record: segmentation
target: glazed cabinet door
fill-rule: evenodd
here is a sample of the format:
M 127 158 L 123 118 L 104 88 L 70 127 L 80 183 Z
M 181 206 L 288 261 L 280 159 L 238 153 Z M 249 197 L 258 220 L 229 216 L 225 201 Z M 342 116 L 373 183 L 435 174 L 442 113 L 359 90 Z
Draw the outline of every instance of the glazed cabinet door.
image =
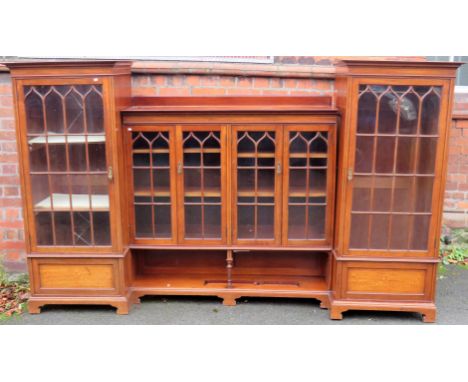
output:
M 226 244 L 226 129 L 224 125 L 206 125 L 183 125 L 177 126 L 177 160 L 178 230 L 179 244 Z
M 350 152 L 354 157 L 348 172 L 348 234 L 347 253 L 354 254 L 424 256 L 432 253 L 435 246 L 439 209 L 444 150 L 446 140 L 447 86 L 440 82 L 428 82 L 416 85 L 403 82 L 392 82 L 388 84 L 377 82 L 359 82 L 356 89 L 358 93 L 356 120 L 352 134 Z
M 131 149 L 127 173 L 129 192 L 131 203 L 130 209 L 133 223 L 131 226 L 134 240 L 136 244 L 172 244 L 177 242 L 176 201 L 176 173 L 175 162 L 176 158 L 175 147 L 175 125 L 158 125 L 154 126 L 133 127 L 126 132 L 126 147 Z
M 281 245 L 281 177 L 283 169 L 282 158 L 282 125 L 233 125 L 231 133 L 232 209 L 233 243 L 243 245 L 261 244 L 272 245 Z
M 19 133 L 23 158 L 24 186 L 29 233 L 29 240 L 32 251 L 60 252 L 110 252 L 114 241 L 112 213 L 113 201 L 113 168 L 110 142 L 112 138 L 110 132 L 106 106 L 107 80 L 95 79 L 25 80 L 17 81 L 17 93 L 19 109 Z
M 331 247 L 332 237 L 334 198 L 335 158 L 336 145 L 334 125 L 284 125 L 284 165 L 283 188 L 283 243 L 287 245 L 318 246 Z

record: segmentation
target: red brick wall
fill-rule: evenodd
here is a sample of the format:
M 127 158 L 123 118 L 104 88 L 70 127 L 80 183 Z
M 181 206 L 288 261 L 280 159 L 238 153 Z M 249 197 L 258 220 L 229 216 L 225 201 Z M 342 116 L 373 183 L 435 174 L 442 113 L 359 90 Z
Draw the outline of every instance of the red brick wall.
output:
M 139 74 L 133 76 L 133 96 L 217 96 L 230 95 L 235 96 L 252 95 L 256 96 L 261 95 L 293 95 L 297 96 L 310 95 L 323 95 L 327 94 L 332 95 L 334 91 L 333 81 L 331 80 L 254 77 L 220 76 L 188 75 L 153 75 Z
M 236 95 L 334 95 L 334 80 L 322 79 L 250 77 L 218 75 L 194 75 L 177 74 L 173 75 L 155 74 L 134 74 L 132 82 L 133 96 L 201 96 Z M 0 72 L 0 260 L 9 271 L 25 271 L 24 236 L 19 185 L 19 181 L 12 101 L 10 77 L 7 72 Z M 456 226 L 468 226 L 468 125 L 458 123 L 452 127 L 452 139 L 450 149 L 449 172 L 445 207 L 446 213 L 446 223 Z M 313 63 L 321 65 L 330 63 L 326 58 L 318 59 Z M 458 107 L 464 107 L 464 99 L 459 99 Z
M 453 227 L 468 227 L 468 113 L 465 119 L 455 119 L 452 124 L 449 151 L 449 157 L 444 209 L 444 224 Z M 455 100 L 454 115 L 468 112 L 468 93 L 464 94 L 457 94 Z
M 0 73 L 0 258 L 7 269 L 13 271 L 25 271 L 24 254 L 24 235 L 21 205 L 18 164 L 18 159 L 15 135 L 14 113 L 12 102 L 12 90 L 10 78 L 7 73 Z

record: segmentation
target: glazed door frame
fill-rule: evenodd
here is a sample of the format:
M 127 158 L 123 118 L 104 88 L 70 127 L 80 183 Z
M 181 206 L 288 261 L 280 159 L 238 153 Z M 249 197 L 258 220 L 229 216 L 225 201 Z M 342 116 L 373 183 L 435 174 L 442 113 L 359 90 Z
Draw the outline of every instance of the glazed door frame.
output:
M 184 245 L 188 244 L 195 245 L 225 245 L 227 241 L 227 142 L 226 125 L 221 123 L 217 124 L 200 122 L 192 124 L 188 123 L 180 124 L 176 124 L 176 139 L 177 195 L 177 220 L 178 244 Z M 184 132 L 219 132 L 220 176 L 220 238 L 209 238 L 205 239 L 199 238 L 185 238 L 186 229 L 185 224 L 186 223 L 184 195 L 185 191 L 184 176 L 185 176 L 184 165 Z M 205 221 L 204 211 L 207 205 L 205 202 L 206 195 L 204 190 L 205 184 L 200 183 L 202 200 L 200 205 L 203 224 Z M 206 167 L 201 161 L 200 168 L 204 174 Z M 204 149 L 199 152 L 201 158 L 207 153 Z M 204 224 L 202 230 L 204 233 Z
M 249 246 L 266 245 L 270 245 L 281 246 L 282 242 L 281 233 L 281 211 L 282 195 L 283 153 L 283 125 L 275 123 L 266 123 L 260 124 L 231 124 L 231 180 L 232 184 L 231 189 L 232 239 L 233 245 L 245 245 Z M 238 239 L 238 210 L 237 206 L 238 202 L 238 179 L 237 175 L 238 171 L 238 132 L 250 132 L 262 132 L 271 131 L 275 133 L 275 152 L 274 156 L 275 160 L 274 171 L 275 176 L 274 185 L 274 204 L 273 239 Z M 259 205 L 257 201 L 258 193 L 256 190 L 254 197 L 256 199 L 254 208 L 257 210 Z M 256 172 L 258 166 L 255 163 Z M 257 226 L 256 219 L 254 225 Z
M 358 77 L 352 79 L 349 89 L 352 98 L 351 105 L 347 147 L 343 149 L 348 151 L 348 161 L 345 166 L 347 175 L 345 179 L 343 176 L 340 180 L 346 184 L 345 188 L 344 221 L 337 223 L 342 224 L 344 236 L 340 250 L 341 255 L 358 256 L 395 257 L 435 257 L 439 255 L 435 251 L 438 246 L 438 236 L 441 213 L 441 204 L 443 200 L 443 196 L 446 162 L 446 149 L 449 132 L 448 118 L 450 103 L 449 97 L 451 84 L 450 80 L 411 78 L 372 78 Z M 428 227 L 428 244 L 426 250 L 408 249 L 404 250 L 394 249 L 350 249 L 351 231 L 351 212 L 353 200 L 353 187 L 356 178 L 354 174 L 356 154 L 358 115 L 359 89 L 360 85 L 407 86 L 441 87 L 438 129 L 438 137 L 433 178 L 431 209 L 431 215 Z M 415 167 L 418 160 L 415 155 Z
M 126 152 L 126 173 L 127 185 L 126 192 L 128 196 L 128 205 L 130 228 L 130 237 L 131 243 L 146 245 L 160 245 L 177 244 L 178 240 L 177 207 L 177 188 L 176 165 L 176 149 L 177 145 L 176 138 L 176 126 L 169 124 L 156 124 L 152 125 L 142 125 L 144 126 L 135 125 L 128 127 L 124 126 L 125 130 L 124 135 L 124 144 Z M 141 237 L 137 237 L 137 227 L 135 207 L 134 167 L 133 162 L 133 144 L 135 140 L 132 136 L 136 132 L 141 133 L 152 133 L 167 132 L 169 143 L 169 178 L 171 221 L 171 238 Z M 154 204 L 152 201 L 152 227 L 154 232 L 155 228 L 154 211 Z M 154 172 L 152 156 L 150 154 L 150 172 Z M 150 176 L 150 189 L 154 190 L 154 182 Z M 151 194 L 153 197 L 153 190 Z
M 116 139 L 112 125 L 114 120 L 114 105 L 110 96 L 112 89 L 111 78 L 103 76 L 92 76 L 84 78 L 68 77 L 56 78 L 14 79 L 14 94 L 17 107 L 16 113 L 18 145 L 19 149 L 23 204 L 23 209 L 26 231 L 26 241 L 29 253 L 84 253 L 112 253 L 119 249 L 118 227 L 119 223 L 118 216 L 115 212 L 118 205 L 116 198 L 116 188 L 113 172 L 118 171 L 119 166 L 114 153 L 116 146 Z M 24 86 L 61 86 L 87 85 L 102 85 L 103 127 L 105 138 L 105 148 L 107 189 L 109 197 L 109 205 L 110 245 L 84 245 L 38 245 L 36 225 L 34 215 L 34 208 L 32 196 L 32 181 L 30 169 L 28 141 L 28 132 L 24 91 Z
M 333 242 L 333 234 L 335 202 L 336 162 L 336 123 L 328 123 L 323 122 L 310 124 L 302 123 L 292 123 L 283 125 L 283 159 L 284 167 L 282 183 L 282 242 L 284 246 L 293 246 L 330 247 L 331 249 Z M 300 132 L 321 133 L 327 133 L 327 150 L 325 158 L 327 160 L 325 174 L 326 183 L 325 190 L 325 199 L 324 234 L 323 239 L 288 239 L 289 219 L 289 211 L 290 161 L 291 157 L 290 152 L 290 144 L 291 140 L 290 133 L 294 131 Z M 313 154 L 309 153 L 307 160 L 313 158 Z M 308 162 L 306 171 L 310 170 L 310 163 Z M 308 178 L 306 188 L 312 180 Z M 308 214 L 306 213 L 305 225 L 307 226 L 307 220 Z M 310 196 L 306 198 L 306 205 Z M 316 136 L 313 140 L 318 139 Z

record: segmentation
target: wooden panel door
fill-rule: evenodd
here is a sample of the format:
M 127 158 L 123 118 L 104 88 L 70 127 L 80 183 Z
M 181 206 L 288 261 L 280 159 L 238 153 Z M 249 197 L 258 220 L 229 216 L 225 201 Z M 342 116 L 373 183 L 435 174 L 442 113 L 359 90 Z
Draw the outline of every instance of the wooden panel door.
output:
M 110 142 L 112 138 L 107 107 L 108 103 L 108 80 L 97 78 L 92 81 L 88 79 L 59 79 L 17 80 L 17 90 L 19 113 L 19 136 L 21 145 L 26 213 L 29 229 L 29 241 L 32 252 L 109 252 L 115 244 L 115 223 L 112 218 L 114 202 L 113 197 L 113 166 Z
M 177 156 L 178 232 L 179 243 L 202 244 L 226 244 L 226 238 L 226 140 L 225 125 L 208 125 L 183 125 L 177 126 Z
M 175 244 L 177 240 L 176 180 L 175 125 L 157 125 L 153 126 L 134 126 L 126 132 L 126 147 L 130 149 L 127 173 L 129 195 L 131 204 L 130 209 L 132 216 L 132 236 L 136 244 Z
M 257 245 L 261 244 L 274 245 L 281 245 L 281 199 L 282 157 L 282 125 L 233 125 L 231 135 L 232 147 L 231 151 L 232 161 L 232 210 L 233 244 L 244 245 Z
M 335 155 L 336 146 L 334 125 L 284 125 L 284 157 L 282 235 L 284 244 L 309 246 L 330 247 L 332 242 L 335 174 Z
M 421 81 L 417 84 L 402 81 L 362 80 L 355 85 L 358 96 L 356 102 L 357 108 L 350 146 L 352 160 L 348 172 L 346 253 L 360 255 L 436 256 L 434 252 L 440 209 L 441 179 L 444 160 L 444 148 L 446 140 L 446 125 L 448 90 L 446 83 L 439 81 Z

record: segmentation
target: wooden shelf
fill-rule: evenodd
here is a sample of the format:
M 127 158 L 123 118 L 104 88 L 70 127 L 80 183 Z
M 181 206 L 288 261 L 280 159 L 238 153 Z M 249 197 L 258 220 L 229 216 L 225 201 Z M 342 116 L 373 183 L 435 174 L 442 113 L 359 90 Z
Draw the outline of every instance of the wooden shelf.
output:
M 142 154 L 149 153 L 169 154 L 169 149 L 134 149 L 133 148 L 132 153 L 137 154 L 144 153 Z
M 203 192 L 199 189 L 185 188 L 184 191 L 184 196 L 187 197 L 201 197 L 202 195 L 205 197 L 221 197 L 221 192 L 219 188 L 205 188 Z
M 289 156 L 289 158 L 327 158 L 329 154 L 325 153 L 310 153 L 308 156 L 307 153 L 290 153 Z
M 33 138 L 28 141 L 29 144 L 45 144 L 46 142 L 49 144 L 66 144 L 68 141 L 68 144 L 74 144 L 97 143 L 105 143 L 106 140 L 104 135 L 67 135 L 69 136 L 61 135 L 43 135 L 45 136 L 40 136 Z
M 293 197 L 307 197 L 305 196 L 314 197 L 326 197 L 327 193 L 325 189 L 321 190 L 318 189 L 314 190 L 315 189 L 308 191 L 310 192 L 306 192 L 301 188 L 289 188 L 288 196 Z
M 109 195 L 91 195 L 91 197 L 87 194 L 72 194 L 71 199 L 73 210 L 77 212 L 86 211 L 90 211 L 92 205 L 92 209 L 94 212 L 103 211 L 109 211 Z M 53 211 L 71 211 L 70 200 L 70 194 L 57 194 L 53 193 L 52 198 L 48 197 L 35 204 L 34 209 L 37 211 L 52 211 L 52 203 L 53 205 Z M 90 198 L 91 199 L 91 207 L 90 205 Z
M 256 193 L 254 190 L 251 190 L 239 189 L 237 193 L 238 198 L 239 197 L 252 197 L 256 196 L 263 197 L 274 197 L 275 195 L 274 190 L 263 190 L 259 189 Z
M 206 148 L 202 150 L 203 149 L 190 148 L 186 148 L 188 149 L 183 149 L 183 152 L 186 153 L 221 153 L 221 149 L 217 148 Z
M 247 293 L 251 292 L 272 293 L 290 292 L 305 293 L 324 292 L 328 291 L 326 282 L 324 277 L 316 276 L 290 276 L 278 275 L 274 276 L 262 275 L 233 275 L 231 288 L 227 289 L 227 277 L 226 273 L 191 274 L 187 272 L 183 274 L 163 274 L 137 275 L 132 284 L 131 288 L 135 290 L 140 290 L 149 294 L 164 293 L 176 294 L 178 292 L 182 294 L 196 294 L 203 290 L 215 290 L 233 292 L 240 292 Z
M 139 250 L 170 250 L 174 251 L 187 250 L 213 251 L 226 250 L 231 250 L 241 252 L 277 251 L 280 252 L 285 251 L 304 252 L 308 252 L 312 254 L 319 254 L 325 251 L 331 251 L 331 246 L 316 245 L 298 246 L 283 246 L 265 245 L 259 246 L 253 243 L 250 245 L 204 245 L 200 244 L 196 245 L 187 244 L 175 245 L 147 244 L 139 244 L 131 243 L 129 246 L 130 249 Z
M 151 197 L 149 196 L 162 197 L 170 197 L 170 192 L 169 190 L 165 191 L 155 191 L 151 192 L 151 190 L 140 190 L 134 192 L 134 196 L 146 196 Z
M 241 152 L 240 154 L 238 151 L 237 156 L 239 158 L 275 158 L 276 153 L 245 153 Z

